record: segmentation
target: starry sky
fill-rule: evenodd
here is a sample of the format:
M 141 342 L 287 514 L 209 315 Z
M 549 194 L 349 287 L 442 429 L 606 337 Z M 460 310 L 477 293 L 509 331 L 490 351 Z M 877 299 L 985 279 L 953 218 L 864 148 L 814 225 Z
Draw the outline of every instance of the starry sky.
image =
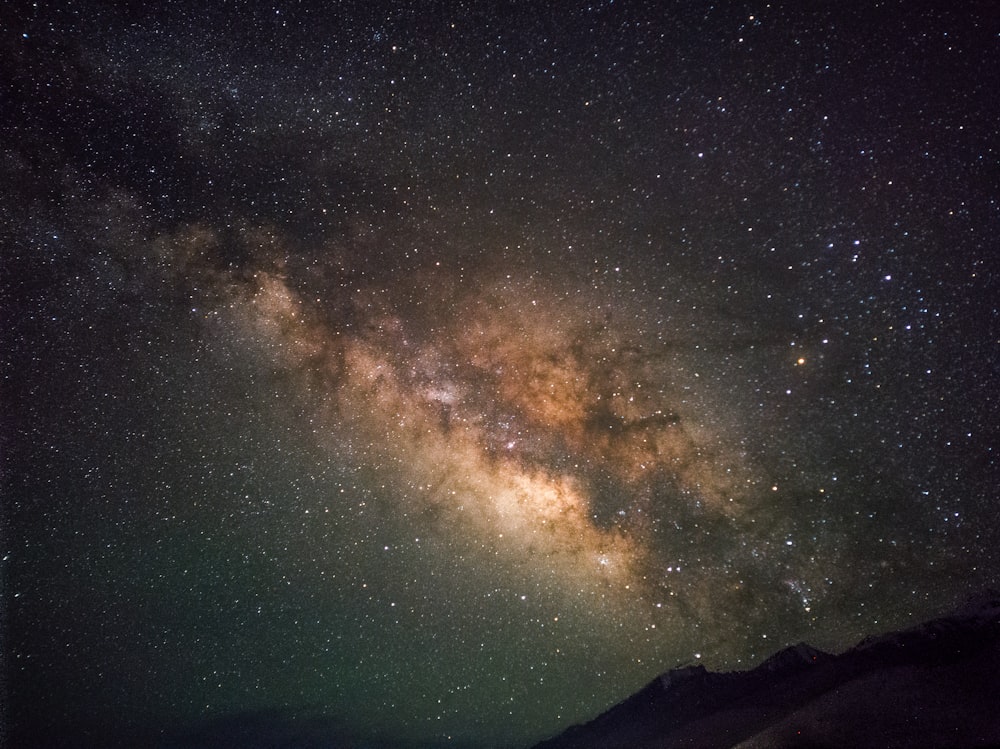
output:
M 867 635 L 915 623 L 1000 580 L 998 425 L 1000 106 L 992 73 L 1000 64 L 1000 19 L 991 3 L 646 2 L 262 2 L 30 5 L 3 21 L 0 117 L 3 340 L 3 601 L 6 737 L 15 745 L 55 745 L 67 735 L 91 745 L 209 746 L 228 739 L 353 747 L 521 747 L 595 715 L 673 666 L 744 669 L 800 639 L 836 651 Z

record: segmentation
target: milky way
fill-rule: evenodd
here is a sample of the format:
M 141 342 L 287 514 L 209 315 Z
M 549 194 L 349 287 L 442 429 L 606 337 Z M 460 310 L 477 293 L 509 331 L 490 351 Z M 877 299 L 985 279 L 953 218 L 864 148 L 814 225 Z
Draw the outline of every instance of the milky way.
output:
M 512 6 L 378 2 L 314 9 L 279 4 L 203 8 L 184 1 L 144 10 L 34 8 L 7 25 L 0 171 L 3 332 L 3 620 L 11 745 L 215 746 L 231 740 L 268 745 L 521 747 L 591 717 L 678 664 L 745 669 L 801 639 L 830 650 L 938 613 L 998 580 L 997 439 L 996 97 L 982 71 L 997 69 L 996 37 L 979 4 L 952 10 L 889 2 L 870 9 L 804 12 L 767 5 L 664 9 L 660 3 L 619 2 Z
M 670 311 L 613 305 L 592 290 L 572 291 L 572 277 L 551 282 L 505 278 L 468 279 L 466 287 L 441 296 L 433 273 L 421 278 L 415 288 L 355 289 L 340 309 L 321 287 L 298 293 L 287 273 L 249 268 L 236 279 L 200 263 L 219 243 L 211 233 L 193 231 L 168 243 L 166 262 L 176 281 L 205 282 L 210 307 L 203 313 L 239 328 L 264 357 L 270 350 L 298 387 L 317 395 L 324 444 L 349 444 L 367 464 L 384 466 L 406 512 L 439 514 L 497 555 L 536 574 L 551 575 L 570 593 L 606 591 L 617 598 L 658 600 L 669 594 L 659 571 L 669 565 L 655 552 L 661 527 L 693 513 L 736 522 L 760 492 L 738 435 L 715 435 L 702 428 L 697 406 L 684 397 L 676 370 L 683 355 L 656 338 L 656 316 Z

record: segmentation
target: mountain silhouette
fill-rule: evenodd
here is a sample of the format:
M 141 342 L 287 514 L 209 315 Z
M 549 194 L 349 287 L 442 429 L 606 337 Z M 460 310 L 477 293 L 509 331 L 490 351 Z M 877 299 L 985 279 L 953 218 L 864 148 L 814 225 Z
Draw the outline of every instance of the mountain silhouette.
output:
M 720 748 L 759 749 L 857 747 L 1000 747 L 1000 592 L 989 591 L 952 614 L 908 629 L 866 639 L 837 656 L 801 643 L 778 652 L 750 671 L 714 673 L 699 665 L 668 671 L 628 698 L 586 724 L 573 726 L 560 735 L 536 745 L 535 749 L 627 749 Z

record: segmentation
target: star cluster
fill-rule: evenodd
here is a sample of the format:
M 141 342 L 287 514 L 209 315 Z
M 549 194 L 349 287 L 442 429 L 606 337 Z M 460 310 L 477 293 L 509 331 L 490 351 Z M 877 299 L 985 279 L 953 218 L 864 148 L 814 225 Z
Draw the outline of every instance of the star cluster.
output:
M 17 745 L 56 744 L 68 735 L 102 745 L 208 746 L 227 740 L 355 746 L 522 746 L 592 716 L 677 664 L 744 669 L 797 640 L 831 649 L 938 612 L 997 579 L 997 247 L 997 99 L 984 72 L 997 67 L 997 35 L 986 3 L 799 10 L 776 3 L 689 7 L 619 0 L 587 4 L 388 3 L 167 5 L 152 10 L 31 7 L 4 28 L 2 180 L 4 451 L 3 583 L 9 738 Z

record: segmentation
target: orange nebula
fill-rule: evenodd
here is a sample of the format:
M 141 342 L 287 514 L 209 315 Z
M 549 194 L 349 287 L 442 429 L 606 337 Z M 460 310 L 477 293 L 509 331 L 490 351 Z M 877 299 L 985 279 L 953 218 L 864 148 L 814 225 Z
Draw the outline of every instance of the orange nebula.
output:
M 515 566 L 557 574 L 575 591 L 603 589 L 638 592 L 658 577 L 650 524 L 687 504 L 724 517 L 738 512 L 751 474 L 742 457 L 716 436 L 705 434 L 672 383 L 668 357 L 648 334 L 614 325 L 608 316 L 596 323 L 586 311 L 598 306 L 584 295 L 563 295 L 539 283 L 483 282 L 450 300 L 433 299 L 426 289 L 397 290 L 402 299 L 426 298 L 420 320 L 410 319 L 389 294 L 355 289 L 348 317 L 332 314 L 324 301 L 298 292 L 278 262 L 259 262 L 254 270 L 237 274 L 214 270 L 209 260 L 215 236 L 196 228 L 174 241 L 172 263 L 185 281 L 208 289 L 217 309 L 271 363 L 287 371 L 303 390 L 320 396 L 327 432 L 354 446 L 356 458 L 380 469 L 398 492 L 450 525 L 457 525 Z

